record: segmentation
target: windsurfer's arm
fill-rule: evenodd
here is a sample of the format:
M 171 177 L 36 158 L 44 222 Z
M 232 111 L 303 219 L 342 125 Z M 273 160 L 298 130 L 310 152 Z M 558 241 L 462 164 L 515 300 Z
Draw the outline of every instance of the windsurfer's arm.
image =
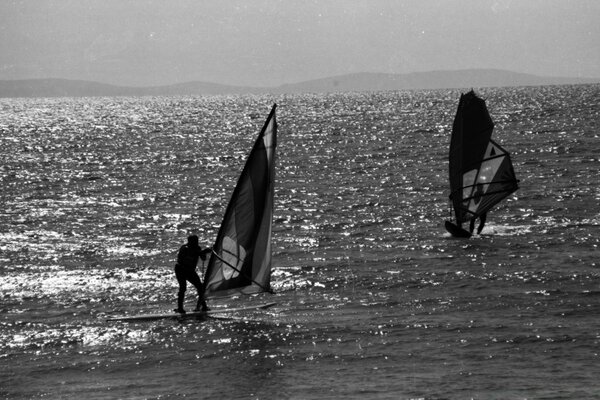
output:
M 209 248 L 206 248 L 200 252 L 200 258 L 204 261 L 206 259 L 206 255 L 213 251 L 211 247 L 207 247 Z

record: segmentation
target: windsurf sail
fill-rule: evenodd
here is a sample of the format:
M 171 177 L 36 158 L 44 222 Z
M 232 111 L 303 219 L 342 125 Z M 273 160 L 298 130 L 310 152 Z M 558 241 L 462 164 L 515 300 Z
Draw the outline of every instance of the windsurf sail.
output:
M 491 138 L 494 125 L 487 108 L 484 100 L 480 98 L 472 91 L 461 95 L 456 115 L 454 120 L 450 146 L 449 159 L 450 197 L 454 211 L 456 220 L 458 224 L 474 219 L 487 212 L 494 206 L 519 188 L 509 153 Z
M 205 298 L 225 297 L 240 294 L 252 294 L 266 291 L 271 292 L 270 284 L 271 268 L 271 245 L 275 173 L 275 161 L 277 138 L 276 103 L 272 109 L 248 157 L 228 205 L 214 245 L 204 278 Z

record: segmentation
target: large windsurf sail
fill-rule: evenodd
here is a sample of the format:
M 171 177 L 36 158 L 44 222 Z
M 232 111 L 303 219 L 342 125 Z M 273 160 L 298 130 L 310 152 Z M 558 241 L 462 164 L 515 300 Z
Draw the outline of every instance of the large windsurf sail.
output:
M 270 292 L 271 260 L 271 242 L 274 193 L 275 167 L 275 154 L 277 138 L 276 105 L 274 105 L 248 157 L 228 205 L 212 251 L 204 278 L 205 298 L 224 297 L 239 294 L 251 294 L 266 291 Z
M 484 100 L 480 98 L 472 91 L 461 95 L 456 115 L 454 120 L 449 153 L 449 173 L 451 193 L 450 197 L 458 224 L 474 219 L 487 212 L 498 203 L 518 189 L 518 181 L 515 175 L 509 153 L 491 138 L 494 125 L 487 108 Z

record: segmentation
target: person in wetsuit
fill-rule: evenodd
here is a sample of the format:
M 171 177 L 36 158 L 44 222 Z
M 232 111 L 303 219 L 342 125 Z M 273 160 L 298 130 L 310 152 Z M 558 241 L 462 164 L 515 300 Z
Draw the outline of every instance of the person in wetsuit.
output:
M 197 291 L 198 295 L 198 301 L 195 311 L 207 311 L 208 309 L 204 296 L 204 290 L 203 285 L 196 271 L 196 267 L 199 257 L 204 261 L 206 258 L 206 254 L 210 253 L 212 249 L 208 248 L 202 250 L 198 243 L 198 236 L 192 235 L 187 238 L 187 244 L 180 247 L 177 257 L 177 262 L 175 266 L 175 273 L 179 285 L 177 309 L 175 311 L 179 313 L 185 313 L 183 306 L 184 299 L 188 281 L 193 284 Z

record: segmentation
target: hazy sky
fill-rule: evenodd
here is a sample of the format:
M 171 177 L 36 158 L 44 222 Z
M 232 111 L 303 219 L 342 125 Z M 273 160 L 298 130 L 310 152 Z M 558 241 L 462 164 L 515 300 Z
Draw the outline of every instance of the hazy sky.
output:
M 238 85 L 269 86 L 355 72 L 375 72 L 398 73 L 451 69 L 494 68 L 547 76 L 600 77 L 600 0 L 590 0 L 166 0 L 162 1 L 108 0 L 0 0 L 0 79 L 53 77 L 94 80 L 108 83 L 138 85 L 166 84 L 195 80 Z

